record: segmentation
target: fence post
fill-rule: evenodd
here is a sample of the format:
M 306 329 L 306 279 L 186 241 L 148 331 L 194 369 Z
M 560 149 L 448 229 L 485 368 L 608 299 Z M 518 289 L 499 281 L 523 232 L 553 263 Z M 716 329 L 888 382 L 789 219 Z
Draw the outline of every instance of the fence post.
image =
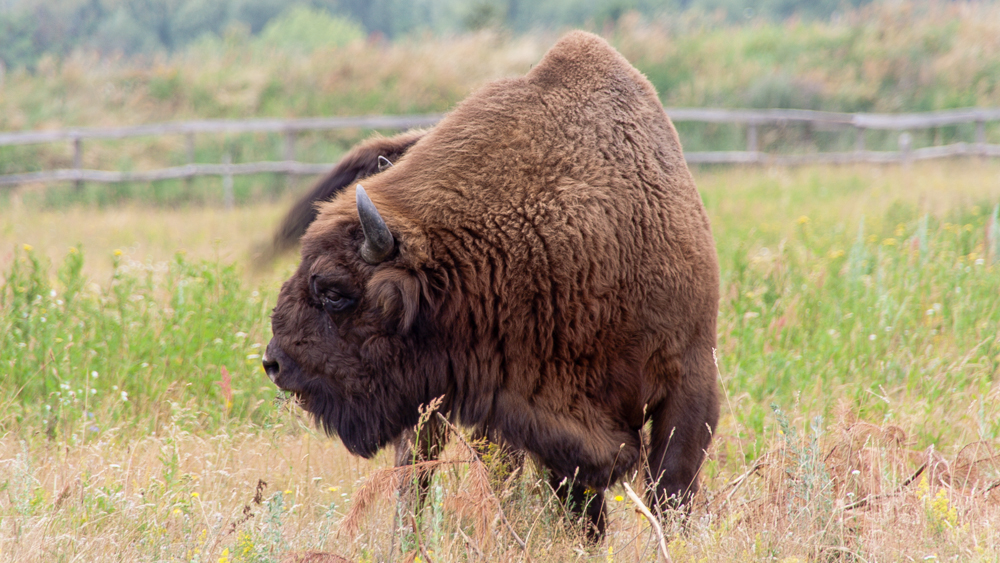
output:
M 79 174 L 82 169 L 82 139 L 76 135 L 73 139 L 73 168 Z M 75 187 L 77 191 L 82 190 L 83 182 L 79 177 L 75 181 Z
M 903 131 L 898 138 L 898 143 L 902 161 L 904 168 L 909 168 L 912 160 L 912 137 L 909 132 Z
M 976 123 L 976 135 L 975 139 L 977 146 L 977 151 L 982 158 L 986 158 L 986 152 L 985 145 L 986 141 L 985 134 L 985 121 L 981 118 L 977 118 Z
M 185 136 L 187 159 L 188 165 L 193 165 L 195 162 L 195 141 L 193 132 L 189 132 Z M 193 173 L 185 178 L 185 183 L 189 191 L 193 181 L 194 175 Z
M 283 158 L 287 161 L 295 160 L 295 145 L 297 133 L 295 130 L 289 129 L 285 131 L 284 146 Z
M 861 153 L 865 151 L 865 133 L 866 131 L 864 127 L 855 126 L 855 152 Z
M 285 130 L 284 143 L 283 159 L 287 162 L 295 160 L 295 145 L 297 133 L 294 129 L 290 129 Z M 283 179 L 285 187 L 287 188 L 291 186 L 291 174 L 285 173 Z
M 754 153 L 758 152 L 759 148 L 757 123 L 749 121 L 747 131 L 747 141 L 748 151 Z
M 226 210 L 232 210 L 234 206 L 233 179 L 230 167 L 232 163 L 232 156 L 228 151 L 223 154 L 223 162 L 224 168 L 223 181 L 224 203 Z

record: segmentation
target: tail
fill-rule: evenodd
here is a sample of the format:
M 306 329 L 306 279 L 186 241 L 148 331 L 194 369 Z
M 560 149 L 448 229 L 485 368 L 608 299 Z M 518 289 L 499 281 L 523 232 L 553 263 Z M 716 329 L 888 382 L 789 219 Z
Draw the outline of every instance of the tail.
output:
M 340 160 L 329 175 L 315 185 L 309 192 L 293 205 L 275 233 L 270 250 L 265 252 L 264 262 L 268 262 L 272 259 L 294 247 L 318 214 L 317 204 L 331 199 L 344 188 L 380 171 L 381 168 L 399 160 L 411 146 L 426 134 L 427 130 L 413 130 L 391 137 L 380 137 L 367 140 L 359 144 Z

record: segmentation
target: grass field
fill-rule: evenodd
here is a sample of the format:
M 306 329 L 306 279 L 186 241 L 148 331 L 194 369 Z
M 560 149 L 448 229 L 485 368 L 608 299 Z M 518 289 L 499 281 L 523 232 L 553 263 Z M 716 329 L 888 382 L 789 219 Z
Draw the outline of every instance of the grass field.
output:
M 474 464 L 460 444 L 449 447 L 423 514 L 397 514 L 391 486 L 390 456 L 362 461 L 320 434 L 276 394 L 259 367 L 261 348 L 271 336 L 267 317 L 281 283 L 297 262 L 293 255 L 262 268 L 253 258 L 290 202 L 287 195 L 227 211 L 211 206 L 77 205 L 53 207 L 23 193 L 0 208 L 0 561 L 333 561 L 333 553 L 352 561 L 417 560 L 651 561 L 657 558 L 655 534 L 620 485 L 610 491 L 609 537 L 600 546 L 587 546 L 534 467 L 498 483 L 497 458 Z M 1000 561 L 1000 227 L 1000 163 L 963 160 L 910 167 L 704 168 L 694 171 L 713 223 L 723 275 L 718 354 L 724 410 L 703 476 L 703 488 L 688 519 L 664 517 L 667 548 L 674 561 Z M 497 515 L 499 509 L 528 548 L 523 550 Z M 484 466 L 494 486 L 483 489 Z

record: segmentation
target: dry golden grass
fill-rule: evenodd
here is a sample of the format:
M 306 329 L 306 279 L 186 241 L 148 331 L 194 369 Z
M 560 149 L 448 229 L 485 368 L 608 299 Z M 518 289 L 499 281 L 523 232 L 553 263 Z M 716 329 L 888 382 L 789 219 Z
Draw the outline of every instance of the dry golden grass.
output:
M 7 438 L 0 439 L 0 476 L 4 483 L 1 561 L 119 561 L 123 560 L 230 561 L 301 560 L 308 554 L 336 555 L 350 561 L 400 560 L 416 555 L 432 561 L 503 560 L 569 561 L 580 559 L 647 561 L 656 560 L 656 537 L 619 486 L 609 491 L 609 533 L 603 545 L 587 546 L 532 466 L 496 491 L 511 525 L 528 545 L 523 550 L 491 508 L 486 516 L 472 505 L 492 505 L 493 491 L 482 487 L 462 445 L 447 449 L 431 494 L 431 506 L 415 516 L 393 501 L 402 474 L 384 468 L 390 461 L 385 454 L 370 463 L 351 456 L 337 443 L 298 426 L 293 417 L 285 416 L 288 428 L 278 425 L 268 431 L 234 429 L 208 436 L 174 422 L 155 435 L 77 446 L 40 442 L 30 445 Z M 973 443 L 946 457 L 933 449 L 912 452 L 901 428 L 855 421 L 847 411 L 821 439 L 783 434 L 774 436 L 772 449 L 753 464 L 723 462 L 714 447 L 711 460 L 725 468 L 707 481 L 688 519 L 668 514 L 664 519 L 669 553 L 674 561 L 928 560 L 995 561 L 1000 552 L 1000 459 L 989 444 Z M 716 444 L 731 442 L 733 429 L 721 426 Z
M 113 560 L 192 560 L 202 551 L 201 561 L 216 560 L 224 547 L 238 542 L 238 534 L 264 524 L 268 499 L 280 498 L 284 531 L 297 537 L 291 545 L 324 547 L 326 535 L 319 533 L 323 514 L 334 505 L 344 506 L 354 483 L 370 470 L 371 464 L 348 455 L 338 443 L 304 432 L 286 433 L 280 425 L 267 433 L 245 431 L 234 426 L 233 431 L 207 436 L 178 424 L 168 424 L 159 434 L 78 446 L 59 445 L 39 442 L 32 447 L 7 438 L 0 440 L 3 480 L 9 484 L 3 503 L 15 515 L 22 502 L 41 510 L 45 517 L 21 521 L 5 519 L 1 557 L 4 561 Z M 29 487 L 32 495 L 23 499 L 24 490 L 18 487 Z M 261 494 L 257 493 L 258 481 L 266 482 Z
M 86 254 L 85 273 L 96 281 L 110 274 L 114 250 L 121 250 L 127 258 L 143 264 L 168 262 L 179 251 L 192 259 L 219 260 L 225 263 L 236 263 L 249 272 L 255 272 L 253 261 L 259 249 L 270 242 L 275 227 L 292 202 L 291 198 L 276 202 L 239 206 L 231 210 L 212 206 L 156 207 L 140 204 L 98 208 L 81 206 L 57 210 L 32 209 L 20 203 L 20 198 L 14 197 L 11 205 L 0 208 L 0 270 L 7 271 L 13 256 L 13 249 L 29 244 L 53 263 L 60 262 L 71 246 L 80 245 Z M 287 257 L 275 269 L 281 272 L 295 257 Z

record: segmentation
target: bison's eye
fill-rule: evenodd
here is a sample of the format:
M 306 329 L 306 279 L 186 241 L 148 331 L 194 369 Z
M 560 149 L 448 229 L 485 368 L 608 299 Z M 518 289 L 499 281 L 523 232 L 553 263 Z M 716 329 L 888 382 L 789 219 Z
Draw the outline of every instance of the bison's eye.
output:
M 317 304 L 325 310 L 328 314 L 332 315 L 345 312 L 356 304 L 357 299 L 348 294 L 348 292 L 337 284 L 326 277 L 314 274 L 310 280 L 310 289 Z
M 355 300 L 349 297 L 333 292 L 329 292 L 322 296 L 322 303 L 324 308 L 328 314 L 333 314 L 342 312 L 351 307 L 355 302 Z

